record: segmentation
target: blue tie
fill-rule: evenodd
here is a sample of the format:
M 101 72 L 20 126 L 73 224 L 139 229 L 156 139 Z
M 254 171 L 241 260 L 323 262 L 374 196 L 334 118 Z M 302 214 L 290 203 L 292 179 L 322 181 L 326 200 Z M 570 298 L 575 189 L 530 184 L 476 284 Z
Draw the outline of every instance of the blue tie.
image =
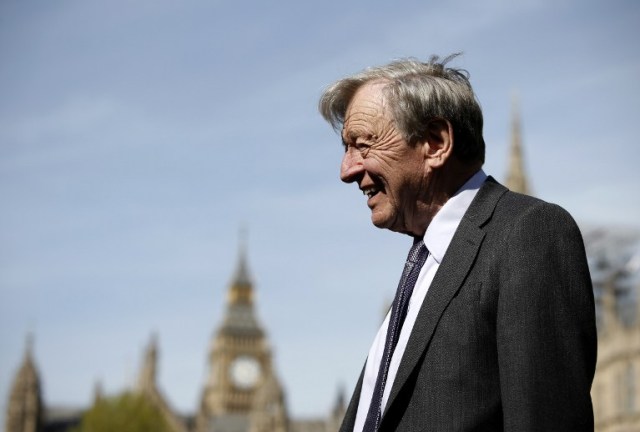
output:
M 371 401 L 364 426 L 363 432 L 377 432 L 379 427 L 382 413 L 382 399 L 392 356 L 398 341 L 401 328 L 406 316 L 409 302 L 420 271 L 428 256 L 428 251 L 424 243 L 421 239 L 416 238 L 409 252 L 397 290 L 393 304 L 386 337 L 384 351 L 377 377 Z

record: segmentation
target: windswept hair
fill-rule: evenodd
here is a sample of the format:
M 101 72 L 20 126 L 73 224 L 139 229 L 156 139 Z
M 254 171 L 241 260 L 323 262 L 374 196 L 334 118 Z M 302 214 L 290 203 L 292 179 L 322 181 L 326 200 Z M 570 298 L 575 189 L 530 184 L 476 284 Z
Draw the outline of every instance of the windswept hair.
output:
M 324 90 L 319 102 L 319 111 L 337 132 L 342 128 L 348 106 L 356 92 L 365 84 L 378 81 L 384 83 L 383 94 L 398 128 L 408 143 L 413 144 L 426 137 L 428 122 L 433 119 L 445 119 L 451 123 L 454 135 L 454 154 L 463 162 L 484 161 L 485 145 L 482 134 L 483 122 L 482 111 L 469 81 L 469 75 L 466 70 L 447 67 L 447 63 L 460 54 L 456 53 L 441 60 L 438 56 L 431 56 L 427 62 L 422 62 L 414 58 L 400 59 L 383 66 L 368 68 L 352 76 L 339 80 Z

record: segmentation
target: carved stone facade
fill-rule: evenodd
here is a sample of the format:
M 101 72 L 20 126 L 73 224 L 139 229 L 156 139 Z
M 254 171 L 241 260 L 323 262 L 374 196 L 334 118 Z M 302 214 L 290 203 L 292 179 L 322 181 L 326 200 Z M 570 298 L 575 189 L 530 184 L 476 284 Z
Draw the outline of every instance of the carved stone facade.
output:
M 596 232 L 594 242 L 604 244 L 591 254 L 592 260 L 591 264 L 592 276 L 597 303 L 598 329 L 598 362 L 592 392 L 595 415 L 596 432 L 631 432 L 640 431 L 640 240 L 631 241 L 632 237 L 627 234 L 615 235 L 608 233 Z

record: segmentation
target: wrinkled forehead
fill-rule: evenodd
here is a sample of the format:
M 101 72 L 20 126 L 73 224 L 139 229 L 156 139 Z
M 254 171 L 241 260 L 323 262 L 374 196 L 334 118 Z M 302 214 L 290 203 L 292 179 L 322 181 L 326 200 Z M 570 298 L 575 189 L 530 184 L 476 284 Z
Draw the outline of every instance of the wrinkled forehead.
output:
M 383 91 L 387 83 L 382 81 L 375 81 L 363 85 L 355 92 L 348 105 L 345 113 L 342 131 L 343 138 L 348 138 L 362 128 L 369 128 L 374 126 L 382 121 L 388 121 L 390 118 L 387 106 L 388 105 Z

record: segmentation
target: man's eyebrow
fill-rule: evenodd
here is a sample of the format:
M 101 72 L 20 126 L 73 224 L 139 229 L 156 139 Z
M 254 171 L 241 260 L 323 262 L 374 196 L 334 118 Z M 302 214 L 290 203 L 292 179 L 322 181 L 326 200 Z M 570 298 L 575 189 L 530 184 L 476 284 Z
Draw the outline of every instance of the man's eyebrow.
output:
M 342 138 L 343 144 L 347 145 L 348 142 L 354 142 L 358 139 L 357 138 L 361 136 L 361 134 L 356 131 L 352 130 L 348 130 L 350 131 L 343 131 L 342 136 L 341 134 Z
M 342 143 L 345 148 L 349 145 L 349 143 L 354 141 L 357 134 L 356 134 L 352 131 L 346 131 L 343 129 L 341 136 Z

